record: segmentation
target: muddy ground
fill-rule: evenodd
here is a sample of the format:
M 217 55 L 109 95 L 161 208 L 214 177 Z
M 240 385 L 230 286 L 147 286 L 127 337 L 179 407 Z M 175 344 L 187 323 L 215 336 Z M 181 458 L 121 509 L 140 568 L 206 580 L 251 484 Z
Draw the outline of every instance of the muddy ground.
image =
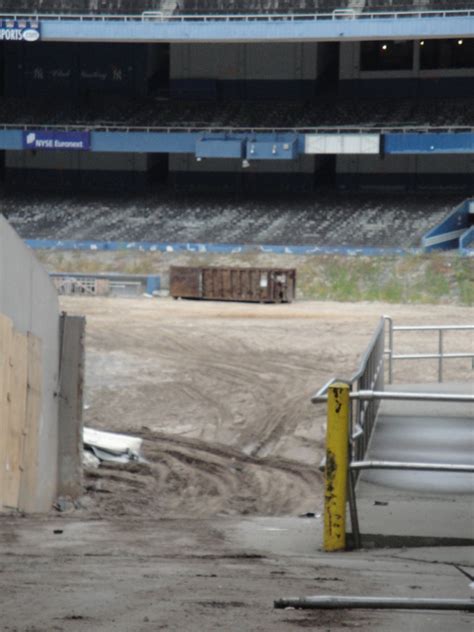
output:
M 290 305 L 270 305 L 166 300 L 86 298 L 62 298 L 62 308 L 72 313 L 84 313 L 87 319 L 85 404 L 84 423 L 93 427 L 143 436 L 146 465 L 134 464 L 120 468 L 108 466 L 87 474 L 87 514 L 96 516 L 135 515 L 157 517 L 233 515 L 293 515 L 320 511 L 322 479 L 318 467 L 324 452 L 324 407 L 311 404 L 310 396 L 332 376 L 347 378 L 353 373 L 381 315 L 388 312 L 399 324 L 470 323 L 472 309 L 446 306 L 403 306 L 300 301 Z M 399 334 L 396 351 L 436 352 L 438 344 L 435 333 Z M 397 367 L 394 378 L 417 381 L 436 380 L 436 365 L 432 360 L 416 364 L 405 362 Z M 463 350 L 467 343 L 466 334 L 446 334 L 447 350 Z M 445 368 L 445 379 L 455 379 L 457 367 L 467 369 L 468 361 L 450 361 Z
M 363 630 L 472 631 L 472 616 L 464 613 L 273 610 L 274 598 L 320 594 L 467 598 L 469 580 L 458 568 L 473 569 L 472 553 L 462 549 L 419 551 L 394 550 L 327 555 L 317 551 L 321 545 L 322 477 L 317 467 L 323 454 L 324 410 L 309 403 L 311 394 L 333 376 L 350 377 L 382 313 L 389 313 L 400 324 L 468 323 L 472 318 L 472 308 L 304 302 L 280 306 L 139 299 L 62 298 L 62 309 L 87 316 L 85 424 L 144 437 L 144 464 L 105 466 L 86 472 L 84 494 L 77 508 L 40 518 L 0 517 L 0 631 L 5 632 L 67 632 L 242 631 L 283 632 L 302 629 L 325 631 Z M 436 366 L 430 360 L 417 365 L 400 364 L 395 376 L 404 381 L 435 380 Z M 397 350 L 436 351 L 437 340 L 432 333 L 412 335 Z M 447 334 L 446 345 L 451 350 L 472 348 L 473 336 Z M 445 369 L 446 380 L 456 379 L 459 367 L 470 376 L 468 361 L 453 361 Z

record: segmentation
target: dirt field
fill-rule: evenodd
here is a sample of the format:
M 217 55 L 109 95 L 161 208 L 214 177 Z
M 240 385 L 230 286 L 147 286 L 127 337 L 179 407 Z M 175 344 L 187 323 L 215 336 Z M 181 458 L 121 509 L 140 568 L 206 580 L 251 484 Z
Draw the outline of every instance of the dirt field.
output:
M 62 308 L 71 313 L 83 313 L 87 318 L 85 424 L 98 428 L 131 433 L 144 437 L 144 453 L 148 464 L 106 467 L 87 473 L 87 492 L 82 513 L 98 517 L 128 515 L 156 517 L 197 517 L 247 515 L 295 515 L 322 510 L 321 477 L 317 467 L 323 454 L 324 430 L 324 407 L 310 404 L 310 396 L 332 376 L 348 377 L 354 372 L 381 314 L 388 313 L 400 324 L 441 323 L 469 323 L 473 310 L 459 307 L 300 302 L 289 305 L 264 305 L 140 299 L 62 298 Z M 413 364 L 401 364 L 395 377 L 420 381 L 436 379 L 436 364 L 428 360 L 415 368 Z M 415 334 L 407 334 L 399 341 L 424 352 L 438 349 L 434 333 Z M 450 334 L 446 338 L 447 350 L 465 349 L 466 334 Z M 456 368 L 465 364 L 452 362 L 447 366 L 445 379 L 456 379 Z M 396 349 L 399 353 L 410 348 L 401 346 Z
M 102 467 L 86 472 L 85 493 L 78 509 L 36 518 L 0 516 L 0 631 L 5 632 L 152 632 L 157 631 L 289 632 L 304 629 L 337 632 L 350 630 L 434 632 L 471 632 L 472 616 L 464 612 L 326 611 L 273 610 L 274 598 L 326 594 L 420 597 L 469 597 L 468 580 L 457 565 L 473 570 L 472 554 L 465 548 L 364 551 L 340 554 L 321 554 L 322 481 L 317 466 L 323 453 L 324 411 L 309 403 L 310 395 L 333 375 L 351 376 L 381 314 L 388 312 L 400 323 L 468 323 L 473 313 L 469 308 L 389 306 L 376 304 L 298 303 L 280 306 L 189 302 L 185 301 L 63 298 L 62 309 L 87 316 L 86 398 L 85 423 L 94 427 L 142 435 L 147 464 Z M 414 370 L 402 365 L 397 373 L 402 380 L 434 380 L 435 367 L 430 362 Z M 424 351 L 437 349 L 434 336 L 412 336 L 413 348 Z M 456 335 L 449 349 L 472 347 L 472 337 Z M 457 378 L 453 364 L 445 378 Z

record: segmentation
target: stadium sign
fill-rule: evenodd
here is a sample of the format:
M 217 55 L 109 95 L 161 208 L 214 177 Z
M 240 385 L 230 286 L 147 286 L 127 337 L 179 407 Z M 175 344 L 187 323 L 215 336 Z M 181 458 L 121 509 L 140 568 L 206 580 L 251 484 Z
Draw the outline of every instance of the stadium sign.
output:
M 84 151 L 90 149 L 90 131 L 62 131 L 43 130 L 39 131 L 23 131 L 23 149 L 36 150 L 40 149 L 47 150 L 61 150 Z
M 15 19 L 17 20 L 7 19 L 0 19 L 0 41 L 19 41 L 34 42 L 39 40 L 41 36 L 40 24 L 37 20 Z

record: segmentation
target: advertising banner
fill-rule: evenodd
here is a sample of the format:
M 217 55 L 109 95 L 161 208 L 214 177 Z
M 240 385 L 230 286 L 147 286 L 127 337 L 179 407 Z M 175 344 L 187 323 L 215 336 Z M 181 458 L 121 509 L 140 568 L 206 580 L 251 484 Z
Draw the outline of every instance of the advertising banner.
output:
M 33 130 L 23 131 L 23 149 L 36 150 L 40 149 L 47 150 L 69 150 L 86 151 L 90 149 L 90 131 L 79 131 Z
M 40 40 L 41 34 L 40 24 L 38 20 L 30 19 L 0 19 L 0 41 L 19 41 L 34 42 Z

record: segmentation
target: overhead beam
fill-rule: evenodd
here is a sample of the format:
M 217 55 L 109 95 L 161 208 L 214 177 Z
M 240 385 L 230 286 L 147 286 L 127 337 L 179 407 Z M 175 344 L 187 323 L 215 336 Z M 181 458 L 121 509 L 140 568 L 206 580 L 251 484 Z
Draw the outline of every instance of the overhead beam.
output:
M 260 42 L 349 41 L 372 40 L 460 38 L 472 37 L 474 30 L 474 14 L 470 14 L 459 15 L 426 17 L 376 17 L 369 19 L 326 20 L 312 19 L 292 19 L 247 21 L 243 20 L 222 21 L 202 20 L 190 21 L 174 19 L 159 21 L 108 19 L 97 20 L 41 19 L 41 41 L 107 42 L 140 42 L 201 43 Z

